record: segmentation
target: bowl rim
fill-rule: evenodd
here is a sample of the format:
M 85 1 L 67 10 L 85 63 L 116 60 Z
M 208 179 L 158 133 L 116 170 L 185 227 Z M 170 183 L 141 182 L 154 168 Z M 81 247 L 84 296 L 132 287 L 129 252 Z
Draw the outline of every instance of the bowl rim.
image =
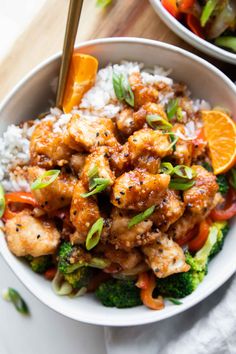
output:
M 21 270 L 16 269 L 14 262 L 8 255 L 7 253 L 3 252 L 3 248 L 1 245 L 0 249 L 0 253 L 10 268 L 26 288 L 38 299 L 49 308 L 73 320 L 85 323 L 106 326 L 112 326 L 116 327 L 140 325 L 157 322 L 179 314 L 199 303 L 221 286 L 236 272 L 236 262 L 234 267 L 225 266 L 224 271 L 214 283 L 210 281 L 207 291 L 202 292 L 197 298 L 194 298 L 180 306 L 176 306 L 174 311 L 171 313 L 167 313 L 160 311 L 153 311 L 151 316 L 143 316 L 138 320 L 131 317 L 125 317 L 125 322 L 120 322 L 120 320 L 114 323 L 107 321 L 105 314 L 101 319 L 91 317 L 85 318 L 78 318 L 79 315 L 67 314 L 67 311 L 52 304 L 46 298 L 40 294 L 37 294 L 31 286 L 21 278 Z M 132 37 L 117 37 L 115 38 L 106 38 L 98 39 L 82 42 L 75 48 L 78 49 L 93 45 L 115 43 L 131 43 L 152 46 L 169 50 L 171 52 L 175 52 L 184 56 L 204 66 L 225 82 L 234 93 L 236 97 L 236 87 L 228 77 L 217 68 L 205 60 L 183 49 L 174 46 L 170 44 L 148 39 Z M 61 51 L 51 56 L 39 64 L 26 75 L 10 92 L 0 105 L 0 116 L 2 111 L 18 90 L 44 67 L 56 60 L 61 56 Z M 5 239 L 1 241 L 5 243 Z
M 175 27 L 177 33 L 183 40 L 188 41 L 184 35 L 194 42 L 199 50 L 204 51 L 209 55 L 217 57 L 218 59 L 226 61 L 232 64 L 236 65 L 236 53 L 231 53 L 231 52 L 217 46 L 206 40 L 199 37 L 191 31 L 181 23 L 175 18 L 165 9 L 160 0 L 149 0 L 151 4 L 158 14 L 162 20 L 168 22 L 168 25 Z M 191 43 L 191 45 L 195 45 Z

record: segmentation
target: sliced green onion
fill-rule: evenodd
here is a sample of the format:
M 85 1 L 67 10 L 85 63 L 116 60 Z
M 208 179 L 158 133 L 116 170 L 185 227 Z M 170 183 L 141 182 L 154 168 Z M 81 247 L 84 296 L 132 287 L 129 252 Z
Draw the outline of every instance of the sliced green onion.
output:
M 178 107 L 176 113 L 176 117 L 178 122 L 182 122 L 183 120 L 183 112 L 181 107 Z
M 189 189 L 190 188 L 194 185 L 195 185 L 195 181 L 187 181 L 180 178 L 181 179 L 176 179 L 178 178 L 171 180 L 169 184 L 169 188 L 171 189 L 184 191 Z
M 89 250 L 90 250 L 95 247 L 98 243 L 100 239 L 104 223 L 104 219 L 103 218 L 99 218 L 92 226 L 87 235 L 86 242 L 86 249 Z
M 155 114 L 153 115 L 147 115 L 146 120 L 148 124 L 148 125 L 154 129 L 169 130 L 172 128 L 172 124 L 170 123 L 162 117 L 159 115 L 155 115 Z
M 24 315 L 28 315 L 29 314 L 29 310 L 27 304 L 16 290 L 12 288 L 7 288 L 3 293 L 3 299 L 12 303 L 15 307 L 17 311 Z
M 204 27 L 208 21 L 213 12 L 217 5 L 219 1 L 220 0 L 208 0 L 203 8 L 202 13 L 200 19 L 201 26 Z
M 172 142 L 171 143 L 168 148 L 169 151 L 172 147 L 175 152 L 175 145 L 177 142 L 179 138 L 179 137 L 172 132 L 170 132 L 169 135 Z
M 118 100 L 122 101 L 125 100 L 127 104 L 128 104 L 132 107 L 134 107 L 134 95 L 130 85 L 127 77 L 123 74 L 117 74 L 113 72 L 113 77 L 112 77 L 114 92 L 115 90 L 115 94 Z
M 35 180 L 31 185 L 31 190 L 35 190 L 44 188 L 48 186 L 49 185 L 54 182 L 60 173 L 60 170 L 48 170 Z M 46 178 L 49 177 L 51 178 Z
M 220 47 L 226 48 L 232 50 L 234 52 L 236 52 L 236 36 L 221 36 L 223 37 L 218 37 L 214 42 L 214 44 Z
M 98 174 L 98 168 L 95 164 L 88 172 L 88 174 L 87 174 L 89 178 L 93 178 L 97 176 Z
M 102 8 L 104 8 L 108 6 L 112 1 L 113 0 L 97 0 L 96 2 L 96 6 Z
M 110 184 L 110 180 L 102 178 L 94 178 L 93 183 L 93 188 L 90 192 L 84 193 L 80 195 L 81 197 L 86 198 L 93 195 L 101 192 L 106 189 L 109 184 Z
M 173 165 L 169 162 L 163 162 L 162 164 L 161 162 L 160 168 L 161 172 L 166 174 L 171 175 L 173 173 L 174 169 Z
M 170 297 L 165 298 L 174 304 L 176 305 L 180 305 L 183 303 L 177 299 Z
M 173 119 L 177 111 L 179 100 L 177 99 L 172 99 L 168 102 L 167 107 L 167 115 L 169 119 Z
M 5 201 L 4 190 L 1 184 L 0 185 L 0 219 L 3 215 L 5 210 Z
M 94 178 L 97 177 L 98 177 L 98 168 L 95 164 L 88 172 L 87 175 L 89 179 L 89 190 L 93 190 L 91 189 L 95 188 L 96 184 L 94 181 Z
M 174 167 L 174 172 L 173 170 L 174 174 L 175 174 L 180 177 L 186 179 L 191 179 L 195 177 L 196 176 L 196 172 L 191 168 L 187 166 L 183 165 L 178 165 Z
M 147 209 L 143 212 L 139 214 L 138 214 L 131 219 L 128 224 L 128 229 L 129 229 L 135 225 L 145 220 L 149 217 L 151 216 L 155 209 L 155 205 L 151 206 L 151 207 Z
M 130 85 L 128 79 L 125 75 L 122 75 L 121 82 L 121 83 L 123 87 L 124 96 L 124 100 L 132 107 L 134 107 L 134 95 Z
M 235 190 L 236 188 L 236 168 L 232 168 L 230 171 L 230 180 L 229 178 L 230 183 Z

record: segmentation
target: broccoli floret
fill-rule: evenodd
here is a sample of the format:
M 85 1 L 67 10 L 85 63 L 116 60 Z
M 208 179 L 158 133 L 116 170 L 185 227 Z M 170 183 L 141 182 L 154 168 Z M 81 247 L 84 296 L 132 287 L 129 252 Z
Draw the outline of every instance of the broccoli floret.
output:
M 165 297 L 182 298 L 192 293 L 202 281 L 207 273 L 208 269 L 208 263 L 212 252 L 217 244 L 219 230 L 217 224 L 219 223 L 215 223 L 211 226 L 208 238 L 206 242 L 202 248 L 193 256 L 188 252 L 185 253 L 186 259 L 186 263 L 190 264 L 190 269 L 188 272 L 175 274 L 168 277 L 162 279 L 158 279 L 156 288 L 158 293 Z
M 218 228 L 217 241 L 212 248 L 211 252 L 209 256 L 209 260 L 210 260 L 217 254 L 222 250 L 225 238 L 229 230 L 229 226 L 227 222 L 225 221 L 221 221 L 223 222 L 215 222 L 214 225 Z
M 142 303 L 140 296 L 140 289 L 135 286 L 135 282 L 130 280 L 119 280 L 111 279 L 101 284 L 96 291 L 96 295 L 103 305 L 109 307 L 128 308 L 141 305 Z
M 90 280 L 92 276 L 93 272 L 92 268 L 85 267 L 81 267 L 73 272 L 74 273 L 64 274 L 64 276 L 65 280 L 74 288 L 75 288 L 79 289 L 83 287 L 87 287 Z
M 198 272 L 190 270 L 189 272 L 175 274 L 167 277 L 166 278 L 158 279 L 157 284 L 156 290 L 158 294 L 160 294 L 165 297 L 182 298 L 192 293 L 197 287 L 204 277 L 205 273 L 203 272 Z
M 71 273 L 80 268 L 86 266 L 103 269 L 104 268 L 110 264 L 110 261 L 95 257 L 92 257 L 90 253 L 86 252 L 82 247 L 76 245 L 72 245 L 68 242 L 64 242 L 60 247 L 59 251 L 58 264 L 58 268 L 60 272 L 64 274 L 68 274 Z
M 219 192 L 224 195 L 228 192 L 229 186 L 227 179 L 225 174 L 221 174 L 223 175 L 218 175 L 216 179 L 217 182 L 219 187 Z
M 26 257 L 26 258 L 29 262 L 29 264 L 31 268 L 34 272 L 42 274 L 43 273 L 52 265 L 52 259 L 50 255 L 44 255 L 46 256 L 32 257 Z

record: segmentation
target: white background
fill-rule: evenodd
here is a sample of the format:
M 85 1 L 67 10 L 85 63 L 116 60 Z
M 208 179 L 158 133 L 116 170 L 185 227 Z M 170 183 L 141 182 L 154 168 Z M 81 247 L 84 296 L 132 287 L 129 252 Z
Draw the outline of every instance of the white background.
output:
M 88 326 L 65 318 L 49 309 L 38 301 L 34 296 L 30 294 L 15 276 L 5 263 L 0 257 L 0 293 L 5 288 L 10 286 L 18 290 L 26 301 L 31 311 L 31 317 L 24 317 L 17 312 L 12 305 L 6 302 L 0 297 L 0 354 L 74 354 L 78 353 L 89 354 L 105 354 L 103 327 Z M 45 2 L 47 0 L 0 0 L 0 62 L 15 43 L 18 37 L 26 28 Z

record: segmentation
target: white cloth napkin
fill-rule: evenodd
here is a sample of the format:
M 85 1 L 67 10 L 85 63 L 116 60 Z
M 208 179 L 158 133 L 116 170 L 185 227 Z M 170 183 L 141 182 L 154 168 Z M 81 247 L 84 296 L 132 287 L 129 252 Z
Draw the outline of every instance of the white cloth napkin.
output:
M 105 337 L 107 354 L 121 354 L 125 353 L 132 354 L 212 354 L 236 354 L 236 276 L 233 276 L 228 282 L 209 297 L 191 309 L 174 317 L 159 322 L 155 324 L 141 326 L 120 328 L 105 328 Z

